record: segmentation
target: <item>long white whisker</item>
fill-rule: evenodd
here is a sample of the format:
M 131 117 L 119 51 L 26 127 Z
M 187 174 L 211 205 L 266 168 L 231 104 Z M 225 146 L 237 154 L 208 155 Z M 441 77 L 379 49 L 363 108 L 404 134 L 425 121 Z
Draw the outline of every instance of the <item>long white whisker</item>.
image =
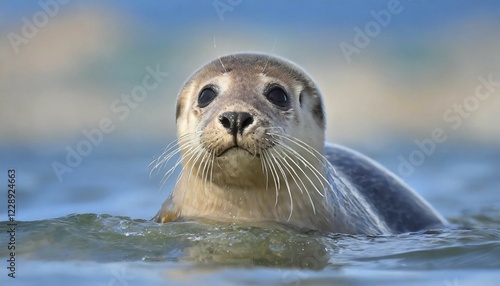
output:
M 269 176 L 267 166 L 265 159 L 265 156 L 262 154 L 261 155 L 261 164 L 262 170 L 265 175 L 266 179 L 266 191 L 268 191 Z M 264 152 L 260 152 L 262 153 Z
M 215 152 L 212 152 L 211 164 L 210 171 L 210 187 L 209 191 L 211 192 L 212 191 L 213 175 L 214 166 L 215 156 Z
M 160 189 L 162 189 L 164 185 L 172 174 L 173 174 L 177 167 L 181 164 L 182 158 L 180 157 L 177 161 L 175 165 L 166 172 L 162 178 L 162 180 L 160 182 Z
M 208 177 L 208 172 L 209 168 L 208 167 L 210 164 L 211 153 L 207 153 L 206 155 L 207 159 L 206 158 L 205 163 L 203 167 L 202 176 L 202 184 L 205 194 L 207 187 L 206 189 L 206 185 Z
M 200 179 L 202 179 L 201 180 L 202 184 L 201 183 L 204 193 L 205 194 L 206 194 L 203 182 L 203 171 L 201 174 L 201 178 L 199 176 L 201 171 L 204 170 L 204 166 L 202 169 L 202 165 L 206 165 L 206 159 L 209 155 L 209 153 L 207 152 L 201 152 L 203 153 L 201 159 L 200 163 L 196 165 L 198 165 L 197 169 L 198 169 L 196 173 L 196 179 Z
M 281 138 L 286 139 L 300 147 L 315 157 L 317 160 L 321 162 L 328 161 L 321 153 L 311 146 L 305 142 L 297 138 L 291 137 L 285 134 L 271 133 L 268 135 L 280 137 Z
M 227 72 L 227 71 L 219 55 L 218 57 L 219 61 L 223 68 L 225 72 L 223 73 L 226 74 Z M 215 35 L 214 38 L 213 42 L 214 46 L 214 49 L 216 49 L 216 44 Z
M 192 174 L 193 169 L 197 166 L 198 161 L 202 155 L 206 154 L 207 153 L 203 152 L 203 147 L 201 145 L 197 148 L 196 155 L 196 156 L 191 166 L 191 167 L 190 171 L 188 175 L 188 179 L 189 181 Z M 198 171 L 197 173 L 196 177 L 198 175 Z M 199 167 L 198 170 L 199 172 Z
M 187 148 L 189 147 L 189 149 L 179 158 L 174 166 L 165 173 L 160 183 L 160 189 L 161 189 L 168 179 L 173 173 L 178 166 L 182 164 L 182 159 L 191 156 L 195 150 L 196 148 L 191 147 L 187 146 L 192 144 L 186 144 L 182 146 L 181 145 L 180 149 Z
M 188 176 L 186 181 L 186 185 L 183 196 L 182 202 L 182 206 L 184 206 L 186 195 L 189 189 L 189 184 L 191 180 L 190 180 L 192 173 L 193 170 L 200 157 L 204 152 L 203 151 L 203 147 L 204 146 L 200 145 L 196 148 L 194 149 L 197 151 L 193 152 L 193 153 L 186 164 L 187 165 L 189 165 L 189 162 L 194 158 L 195 158 L 193 162 L 189 171 Z
M 280 155 L 281 155 L 282 160 L 285 164 L 286 169 L 288 170 L 297 187 L 298 187 L 301 193 L 303 194 L 303 189 L 304 189 L 308 197 L 310 202 L 313 209 L 313 213 L 316 214 L 315 207 L 315 205 L 309 192 L 303 181 L 292 166 L 287 162 L 289 161 L 285 159 L 287 158 L 291 159 L 289 160 L 295 163 L 300 170 L 300 168 L 294 161 L 291 157 L 286 154 L 283 150 L 280 151 L 282 151 Z M 300 182 L 301 186 L 297 181 L 297 178 L 299 182 Z
M 275 207 L 277 206 L 279 194 L 280 185 L 280 181 L 279 176 L 275 167 L 274 166 L 273 162 L 271 160 L 269 152 L 271 152 L 269 150 L 265 150 L 264 149 L 263 154 L 268 165 L 272 175 L 275 187 L 276 198 L 275 201 Z
M 189 153 L 186 153 L 186 155 L 179 157 L 179 158 L 174 165 L 174 166 L 169 169 L 164 175 L 161 181 L 160 182 L 160 189 L 162 189 L 164 185 L 168 180 L 170 177 L 178 167 L 179 166 L 182 164 L 182 159 L 187 156 L 189 156 Z M 182 171 L 182 168 L 181 169 Z
M 277 181 L 277 189 L 281 189 L 280 179 L 278 175 L 278 173 L 274 165 L 275 164 L 270 164 L 271 167 L 274 171 L 276 175 Z M 266 137 L 266 141 L 270 141 L 267 139 Z M 266 149 L 269 150 L 273 150 L 271 149 Z
M 193 133 L 188 133 L 181 136 L 176 140 L 172 142 L 166 147 L 158 158 L 154 160 L 148 165 L 148 169 L 150 169 L 150 178 L 156 170 L 157 172 L 164 167 L 168 162 L 172 158 L 185 148 L 185 146 L 190 145 L 192 140 L 201 132 L 195 132 Z
M 328 181 L 321 172 L 317 170 L 317 168 L 313 165 L 294 149 L 281 142 L 278 142 L 277 145 L 281 146 L 294 155 L 296 159 L 297 159 L 308 169 L 312 171 L 312 173 L 316 178 L 325 192 L 326 188 L 327 190 L 327 188 L 323 182 L 326 182 L 327 185 L 329 185 Z M 316 190 L 318 194 L 324 197 L 324 194 L 321 192 L 316 188 Z
M 203 167 L 202 178 L 204 193 L 205 193 L 206 189 L 206 181 L 208 180 L 208 176 L 210 169 L 211 162 L 213 165 L 214 155 L 215 153 L 212 151 L 207 151 L 206 156 L 207 157 L 206 160 L 204 155 L 204 159 L 206 161 Z M 211 150 L 211 148 L 214 144 L 215 143 L 211 143 L 206 149 L 207 150 Z
M 324 181 L 328 187 L 330 183 L 328 180 L 312 163 L 307 160 L 295 150 L 286 144 L 282 141 L 276 140 L 275 144 L 282 146 L 288 150 L 294 155 L 309 169 L 310 169 L 321 184 L 323 189 L 326 190 L 325 184 L 323 183 Z M 278 134 L 272 133 L 267 133 L 272 136 L 275 136 L 287 139 L 291 142 L 302 148 L 312 155 L 324 166 L 328 168 L 333 168 L 327 159 L 312 147 L 305 143 L 303 143 L 310 147 L 306 147 L 296 142 L 295 140 L 300 141 L 299 139 L 292 138 Z M 312 151 L 316 152 L 320 157 L 316 156 Z
M 287 220 L 288 221 L 290 220 L 293 212 L 293 198 L 289 184 L 287 178 L 286 173 L 283 169 L 281 165 L 277 160 L 273 153 L 270 153 L 270 154 L 272 158 L 275 162 L 283 177 L 283 179 L 286 185 L 290 200 L 290 211 L 289 216 Z
M 261 72 L 263 75 L 264 73 L 264 72 L 268 64 L 270 59 L 270 55 L 269 55 L 267 60 Z M 273 53 L 277 40 L 277 38 L 275 38 L 272 49 L 271 48 L 271 53 Z

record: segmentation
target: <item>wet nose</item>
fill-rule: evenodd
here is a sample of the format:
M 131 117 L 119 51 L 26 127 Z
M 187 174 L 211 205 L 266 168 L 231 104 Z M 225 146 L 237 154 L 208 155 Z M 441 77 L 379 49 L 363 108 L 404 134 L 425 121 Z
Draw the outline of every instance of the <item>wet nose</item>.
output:
M 219 116 L 219 121 L 228 132 L 234 136 L 239 132 L 240 134 L 243 133 L 244 129 L 253 123 L 253 119 L 252 115 L 246 112 L 226 112 Z

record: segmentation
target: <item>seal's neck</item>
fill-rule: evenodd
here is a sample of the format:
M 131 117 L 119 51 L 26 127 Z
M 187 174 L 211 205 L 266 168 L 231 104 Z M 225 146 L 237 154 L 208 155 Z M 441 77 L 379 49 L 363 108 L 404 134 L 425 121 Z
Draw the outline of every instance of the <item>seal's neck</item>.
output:
M 332 221 L 330 217 L 333 213 L 325 199 L 323 187 L 312 172 L 303 171 L 300 173 L 296 170 L 291 170 L 285 179 L 278 169 L 274 171 L 278 175 L 266 174 L 261 169 L 254 173 L 251 180 L 247 177 L 246 179 L 230 178 L 231 184 L 223 184 L 226 173 L 218 173 L 219 178 L 215 178 L 212 184 L 201 177 L 190 176 L 184 173 L 172 194 L 172 199 L 180 216 L 189 217 L 203 217 L 216 220 L 273 221 L 292 224 L 296 226 L 318 229 L 329 229 L 328 223 Z

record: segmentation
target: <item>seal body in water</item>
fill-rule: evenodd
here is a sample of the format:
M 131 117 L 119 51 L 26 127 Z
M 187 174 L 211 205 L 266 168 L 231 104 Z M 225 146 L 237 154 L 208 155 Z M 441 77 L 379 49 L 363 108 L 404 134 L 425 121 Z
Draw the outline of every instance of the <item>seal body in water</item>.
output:
M 189 218 L 205 218 L 222 221 L 273 221 L 290 224 L 299 227 L 339 233 L 364 234 L 383 234 L 415 231 L 443 226 L 446 222 L 428 203 L 393 174 L 366 156 L 344 147 L 325 143 L 325 116 L 320 92 L 311 78 L 302 69 L 286 60 L 265 54 L 242 53 L 224 56 L 206 64 L 199 69 L 187 80 L 178 97 L 176 115 L 178 140 L 152 163 L 153 170 L 159 169 L 178 153 L 182 154 L 179 160 L 164 176 L 168 177 L 178 166 L 182 166 L 176 185 L 158 213 L 153 219 L 160 222 Z

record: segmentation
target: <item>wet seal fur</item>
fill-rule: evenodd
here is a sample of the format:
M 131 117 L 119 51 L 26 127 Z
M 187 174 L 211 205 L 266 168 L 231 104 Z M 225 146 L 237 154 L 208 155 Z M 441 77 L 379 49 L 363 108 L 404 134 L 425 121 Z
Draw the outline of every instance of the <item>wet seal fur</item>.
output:
M 341 146 L 325 143 L 325 118 L 323 104 L 319 90 L 309 75 L 296 65 L 282 58 L 263 54 L 244 53 L 228 55 L 214 60 L 199 68 L 185 83 L 178 96 L 176 114 L 178 140 L 168 147 L 159 158 L 152 162 L 152 171 L 158 171 L 177 154 L 181 154 L 179 161 L 165 174 L 165 180 L 182 164 L 182 169 L 174 188 L 160 210 L 153 219 L 158 222 L 165 222 L 188 218 L 205 218 L 222 221 L 272 221 L 290 224 L 298 227 L 340 233 L 363 234 L 383 234 L 415 231 L 443 226 L 447 223 L 426 201 L 393 174 L 362 154 Z

